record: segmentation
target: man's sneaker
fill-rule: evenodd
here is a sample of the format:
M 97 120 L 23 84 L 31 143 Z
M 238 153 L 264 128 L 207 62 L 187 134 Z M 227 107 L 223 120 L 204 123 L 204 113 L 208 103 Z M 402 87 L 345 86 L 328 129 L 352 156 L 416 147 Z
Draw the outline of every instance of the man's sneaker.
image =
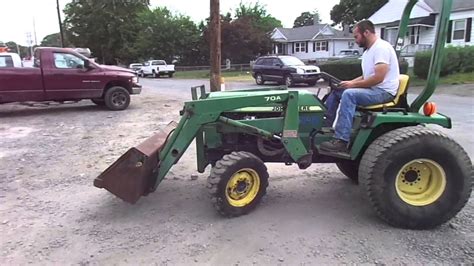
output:
M 347 145 L 348 143 L 342 140 L 338 139 L 332 139 L 334 140 L 327 141 L 320 144 L 320 149 L 325 151 L 334 152 L 348 152 Z

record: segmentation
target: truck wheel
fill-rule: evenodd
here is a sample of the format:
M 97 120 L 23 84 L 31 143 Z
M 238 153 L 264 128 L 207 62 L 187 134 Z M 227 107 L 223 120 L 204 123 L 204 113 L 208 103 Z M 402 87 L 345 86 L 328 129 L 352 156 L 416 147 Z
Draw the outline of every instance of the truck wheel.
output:
M 146 76 L 142 70 L 140 73 L 140 77 L 144 77 L 143 78 Z
M 221 215 L 228 217 L 233 217 L 246 214 L 255 208 L 265 194 L 268 183 L 268 174 L 267 169 L 263 162 L 257 157 L 251 153 L 247 152 L 233 152 L 224 156 L 221 160 L 217 161 L 215 165 L 212 169 L 209 177 L 207 186 L 214 206 Z
M 171 74 L 168 74 L 169 78 L 172 78 L 173 77 L 173 73 L 169 73 Z
M 285 83 L 287 87 L 291 87 L 294 86 L 294 81 L 291 75 L 287 75 L 286 77 L 285 75 Z
M 358 160 L 356 161 L 348 161 L 340 162 L 336 163 L 336 165 L 341 172 L 347 177 L 356 183 L 358 183 L 358 176 L 359 166 L 359 162 Z
M 154 78 L 157 78 L 157 74 L 153 69 L 152 74 L 153 79 Z
M 473 169 L 472 164 L 468 156 L 461 146 L 449 137 L 438 131 L 420 126 L 400 128 L 389 132 L 376 139 L 368 148 L 362 158 L 359 173 L 359 180 L 378 216 L 393 226 L 414 229 L 425 229 L 432 228 L 444 223 L 456 215 L 463 207 L 470 197 L 473 179 Z
M 256 73 L 255 80 L 257 85 L 264 85 L 265 82 L 262 75 L 259 73 L 257 75 Z
M 91 99 L 91 101 L 95 104 L 99 106 L 104 106 L 105 104 L 105 103 L 104 99 L 100 98 L 95 98 L 97 99 Z
M 127 108 L 129 106 L 130 102 L 130 95 L 128 91 L 124 88 L 119 86 L 115 86 L 110 88 L 106 91 L 104 98 L 106 107 L 112 110 L 116 111 L 119 110 L 123 110 Z

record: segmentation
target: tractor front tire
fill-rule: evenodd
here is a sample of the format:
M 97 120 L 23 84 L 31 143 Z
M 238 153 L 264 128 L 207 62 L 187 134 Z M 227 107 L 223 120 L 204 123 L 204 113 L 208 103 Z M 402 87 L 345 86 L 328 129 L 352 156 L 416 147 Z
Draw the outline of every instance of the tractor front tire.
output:
M 341 172 L 347 177 L 357 184 L 358 182 L 358 174 L 360 161 L 358 160 L 354 161 L 345 161 L 336 163 L 336 165 Z
M 399 128 L 389 132 L 376 139 L 366 150 L 361 160 L 359 174 L 359 180 L 378 216 L 395 227 L 414 229 L 428 229 L 441 225 L 456 215 L 465 205 L 470 197 L 473 181 L 473 169 L 472 164 L 467 154 L 459 144 L 441 132 L 421 126 Z
M 262 160 L 253 154 L 248 152 L 240 151 L 225 155 L 218 161 L 212 169 L 209 177 L 207 186 L 213 205 L 220 214 L 226 217 L 234 217 L 246 214 L 252 210 L 258 205 L 262 198 L 266 193 L 266 189 L 268 185 L 268 174 L 267 169 Z

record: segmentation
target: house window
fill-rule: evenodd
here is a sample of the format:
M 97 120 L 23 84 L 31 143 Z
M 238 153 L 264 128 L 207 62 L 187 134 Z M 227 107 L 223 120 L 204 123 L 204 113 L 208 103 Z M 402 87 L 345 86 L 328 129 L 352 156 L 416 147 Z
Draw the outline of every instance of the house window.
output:
M 322 41 L 318 42 L 315 42 L 315 50 L 318 51 L 327 51 L 327 41 Z
M 295 43 L 295 52 L 306 52 L 306 43 L 304 42 L 299 42 Z
M 465 36 L 466 28 L 466 20 L 464 19 L 462 20 L 457 20 L 453 21 L 453 25 L 452 40 L 464 40 Z
M 418 44 L 419 42 L 419 35 L 420 27 L 418 26 L 414 26 L 416 27 L 411 27 L 409 31 L 410 32 L 409 36 L 410 44 Z

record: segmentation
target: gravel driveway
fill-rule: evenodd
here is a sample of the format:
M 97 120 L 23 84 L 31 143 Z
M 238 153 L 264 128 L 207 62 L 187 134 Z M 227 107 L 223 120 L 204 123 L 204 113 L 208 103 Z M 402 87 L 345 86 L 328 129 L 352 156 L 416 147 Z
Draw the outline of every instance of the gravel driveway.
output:
M 316 164 L 303 171 L 295 167 L 269 163 L 270 185 L 261 205 L 248 215 L 231 219 L 222 218 L 214 210 L 207 195 L 206 180 L 209 170 L 192 181 L 191 175 L 196 174 L 195 149 L 191 146 L 178 164 L 174 166 L 156 191 L 133 205 L 122 202 L 106 191 L 91 186 L 93 179 L 128 148 L 139 143 L 172 120 L 178 120 L 182 102 L 190 98 L 189 87 L 209 82 L 200 80 L 145 79 L 143 94 L 133 97 L 130 108 L 121 112 L 113 112 L 97 107 L 88 101 L 73 104 L 24 106 L 19 104 L 0 104 L 0 264 L 132 264 L 187 265 L 191 264 L 232 265 L 277 265 L 357 263 L 406 264 L 453 264 L 474 262 L 474 205 L 472 199 L 454 219 L 434 230 L 418 231 L 396 229 L 387 225 L 377 218 L 359 188 L 342 175 L 333 164 Z M 458 131 L 453 131 L 457 140 L 463 142 L 472 159 L 472 137 L 461 135 L 461 131 L 472 131 L 472 126 L 459 122 Z M 228 89 L 254 85 L 228 83 Z M 453 99 L 466 100 L 458 96 L 449 96 Z

